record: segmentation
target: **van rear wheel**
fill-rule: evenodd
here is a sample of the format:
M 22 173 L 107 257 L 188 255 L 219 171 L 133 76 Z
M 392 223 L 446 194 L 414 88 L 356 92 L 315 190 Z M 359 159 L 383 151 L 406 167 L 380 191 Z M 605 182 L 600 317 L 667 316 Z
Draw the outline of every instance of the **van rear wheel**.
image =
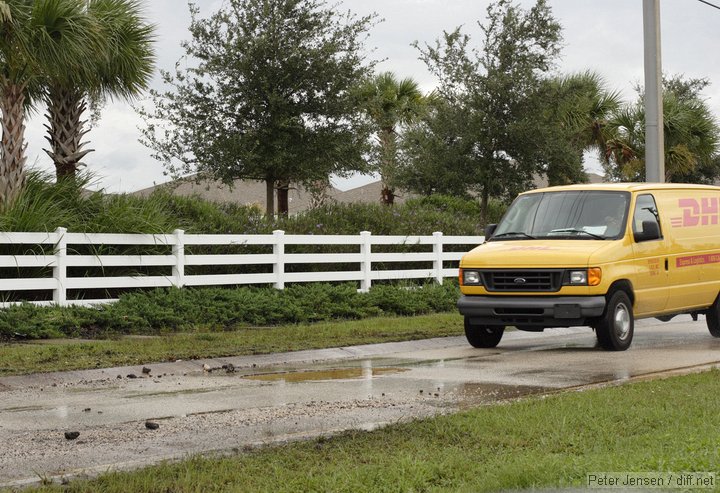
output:
M 634 332 L 634 320 L 632 308 L 632 304 L 627 294 L 624 291 L 620 290 L 614 292 L 609 298 L 606 308 L 596 327 L 596 334 L 600 346 L 607 350 L 618 351 L 626 350 L 631 344 Z
M 706 321 L 710 334 L 714 337 L 720 337 L 720 294 L 716 299 L 711 307 L 707 310 L 706 317 Z
M 502 338 L 505 328 L 504 326 L 492 326 L 472 324 L 469 318 L 465 317 L 464 322 L 465 334 L 468 341 L 474 348 L 492 348 L 496 347 Z

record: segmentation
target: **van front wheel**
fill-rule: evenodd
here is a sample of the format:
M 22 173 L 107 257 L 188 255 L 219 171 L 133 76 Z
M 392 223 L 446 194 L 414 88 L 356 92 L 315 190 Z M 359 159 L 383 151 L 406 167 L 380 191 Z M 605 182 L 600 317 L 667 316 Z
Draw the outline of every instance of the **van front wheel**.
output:
M 465 317 L 464 322 L 465 334 L 468 341 L 474 348 L 492 348 L 496 347 L 502 338 L 505 328 L 504 326 L 494 326 L 478 325 L 470 323 L 469 317 Z
M 720 337 L 720 295 L 716 299 L 711 307 L 707 310 L 706 317 L 706 321 L 710 334 L 714 337 Z
M 634 320 L 632 308 L 632 304 L 627 294 L 624 291 L 620 290 L 613 293 L 610 297 L 607 304 L 605 312 L 599 321 L 596 327 L 596 334 L 600 346 L 607 350 L 620 351 L 626 350 L 630 345 L 632 341 L 634 330 Z

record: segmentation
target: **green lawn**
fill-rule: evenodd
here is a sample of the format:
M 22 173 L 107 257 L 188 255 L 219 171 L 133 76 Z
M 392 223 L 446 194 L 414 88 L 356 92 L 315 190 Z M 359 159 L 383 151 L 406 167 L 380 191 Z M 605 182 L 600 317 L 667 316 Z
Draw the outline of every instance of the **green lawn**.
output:
M 397 341 L 414 340 L 463 334 L 462 317 L 455 312 L 411 317 L 381 317 L 352 321 L 291 325 L 268 328 L 245 328 L 227 332 L 194 332 L 143 338 L 125 338 L 72 343 L 67 340 L 59 341 L 55 344 L 39 343 L 24 344 L 16 343 L 0 344 L 0 375 L 20 374 L 37 372 L 84 369 L 199 358 L 236 356 Z
M 392 426 L 372 432 L 354 432 L 334 437 L 247 452 L 224 458 L 194 458 L 178 463 L 169 463 L 132 472 L 107 474 L 91 481 L 72 481 L 68 487 L 45 487 L 42 491 L 95 492 L 302 492 L 306 491 L 339 492 L 472 492 L 551 487 L 584 487 L 587 473 L 607 471 L 664 472 L 703 471 L 720 473 L 720 427 L 717 422 L 720 405 L 720 370 L 629 385 L 524 399 L 512 403 L 485 407 L 453 415 Z

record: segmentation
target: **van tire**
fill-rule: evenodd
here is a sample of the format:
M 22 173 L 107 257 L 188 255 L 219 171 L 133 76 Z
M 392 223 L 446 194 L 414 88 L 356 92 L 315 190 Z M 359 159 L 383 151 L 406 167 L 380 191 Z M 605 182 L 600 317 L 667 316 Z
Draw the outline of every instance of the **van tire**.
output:
M 496 347 L 502 338 L 505 328 L 504 326 L 496 326 L 478 325 L 470 323 L 469 317 L 465 317 L 464 322 L 465 334 L 468 341 L 474 348 L 492 348 Z
M 632 305 L 629 297 L 625 291 L 621 290 L 617 290 L 609 296 L 605 311 L 599 320 L 596 326 L 596 333 L 598 341 L 601 347 L 607 350 L 618 351 L 626 350 L 631 344 L 634 332 L 634 319 Z
M 720 294 L 711 306 L 706 313 L 706 321 L 710 334 L 714 337 L 720 337 Z

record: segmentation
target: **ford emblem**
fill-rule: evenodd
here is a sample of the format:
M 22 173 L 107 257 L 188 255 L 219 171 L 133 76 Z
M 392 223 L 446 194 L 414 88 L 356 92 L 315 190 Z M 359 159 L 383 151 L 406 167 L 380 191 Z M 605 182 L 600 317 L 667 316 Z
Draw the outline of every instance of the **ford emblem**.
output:
M 526 283 L 526 279 L 524 278 L 515 278 L 514 281 L 514 283 L 519 284 L 524 284 Z

